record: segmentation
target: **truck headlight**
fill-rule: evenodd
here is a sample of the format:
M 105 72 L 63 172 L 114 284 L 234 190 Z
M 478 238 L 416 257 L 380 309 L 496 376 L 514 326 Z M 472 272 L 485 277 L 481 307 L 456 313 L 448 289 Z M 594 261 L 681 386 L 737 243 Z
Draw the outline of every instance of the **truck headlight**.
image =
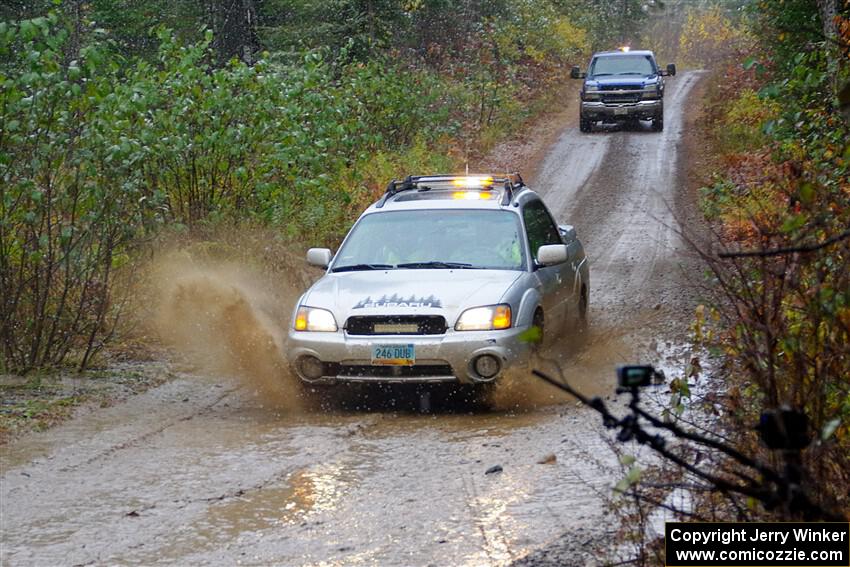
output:
M 462 331 L 497 330 L 510 328 L 512 323 L 511 316 L 511 307 L 507 304 L 499 304 L 501 305 L 485 306 L 468 309 L 461 314 L 455 326 L 455 330 Z
M 336 322 L 331 312 L 324 309 L 303 306 L 298 308 L 295 319 L 294 326 L 295 330 L 300 331 L 329 332 L 334 332 L 338 330 Z
M 600 90 L 598 85 L 586 85 L 585 88 L 585 92 L 595 92 Z
M 643 93 L 644 97 L 649 98 L 654 98 L 658 95 L 659 91 L 659 83 L 652 83 L 654 84 L 645 85 L 643 89 Z

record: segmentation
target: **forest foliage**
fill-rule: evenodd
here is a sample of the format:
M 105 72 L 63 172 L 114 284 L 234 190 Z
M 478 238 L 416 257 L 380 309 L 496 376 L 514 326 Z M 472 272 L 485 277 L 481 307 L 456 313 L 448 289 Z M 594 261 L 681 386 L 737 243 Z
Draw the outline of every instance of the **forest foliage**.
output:
M 783 3 L 756 1 L 737 14 L 713 10 L 690 16 L 680 39 L 692 59 L 699 60 L 716 37 L 726 38 L 710 79 L 708 118 L 710 140 L 718 158 L 712 184 L 703 189 L 702 208 L 719 233 L 723 254 L 708 256 L 716 295 L 711 310 L 702 316 L 698 326 L 706 345 L 725 354 L 729 379 L 719 412 L 728 417 L 739 444 L 748 452 L 762 451 L 750 424 L 758 421 L 760 411 L 787 406 L 808 415 L 814 442 L 805 455 L 805 487 L 818 503 L 833 511 L 850 510 L 850 299 L 850 114 L 841 94 L 850 83 L 850 2 L 835 1 L 830 12 L 826 1 L 790 0 Z M 761 513 L 741 501 L 720 513 L 742 516 Z

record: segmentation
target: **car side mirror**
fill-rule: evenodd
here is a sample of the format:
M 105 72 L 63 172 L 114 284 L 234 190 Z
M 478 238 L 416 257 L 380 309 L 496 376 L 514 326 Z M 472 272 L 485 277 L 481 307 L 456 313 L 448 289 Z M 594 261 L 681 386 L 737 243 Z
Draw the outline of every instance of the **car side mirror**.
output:
M 676 74 L 676 65 L 671 63 L 667 65 L 667 74 L 670 76 L 675 76 Z
M 319 267 L 327 268 L 331 261 L 333 255 L 330 249 L 324 248 L 312 248 L 307 251 L 307 257 L 306 257 L 308 264 Z
M 576 230 L 573 225 L 558 225 L 558 229 L 561 236 L 564 241 L 568 244 L 577 239 L 577 235 Z
M 570 76 L 573 79 L 580 79 L 585 78 L 586 74 L 580 71 L 580 67 L 576 66 L 571 67 Z
M 566 262 L 568 258 L 567 246 L 562 244 L 554 244 L 550 245 L 544 245 L 539 247 L 536 256 L 538 265 L 545 266 L 550 266 L 560 264 Z

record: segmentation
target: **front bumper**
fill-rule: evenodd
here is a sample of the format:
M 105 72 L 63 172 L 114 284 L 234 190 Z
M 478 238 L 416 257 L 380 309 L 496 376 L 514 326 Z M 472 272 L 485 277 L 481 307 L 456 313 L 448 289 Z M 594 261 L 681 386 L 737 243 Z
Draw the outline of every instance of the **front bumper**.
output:
M 657 116 L 662 110 L 663 103 L 661 99 L 655 100 L 642 100 L 635 103 L 606 103 L 598 101 L 581 101 L 581 113 L 583 118 L 592 121 L 601 121 L 611 122 L 621 120 L 636 119 L 649 120 Z
M 477 383 L 491 382 L 499 378 L 510 367 L 528 364 L 532 345 L 520 338 L 528 327 L 497 331 L 469 331 L 459 332 L 449 329 L 444 335 L 349 335 L 343 330 L 331 333 L 290 331 L 286 356 L 293 372 L 306 382 L 315 383 L 358 382 L 421 383 L 444 382 Z M 416 362 L 412 367 L 370 365 L 373 347 L 380 344 L 415 344 Z M 485 353 L 496 357 L 500 363 L 500 370 L 493 378 L 485 379 L 475 372 L 473 360 Z M 307 379 L 299 370 L 299 358 L 312 356 L 324 363 L 324 375 L 318 379 Z

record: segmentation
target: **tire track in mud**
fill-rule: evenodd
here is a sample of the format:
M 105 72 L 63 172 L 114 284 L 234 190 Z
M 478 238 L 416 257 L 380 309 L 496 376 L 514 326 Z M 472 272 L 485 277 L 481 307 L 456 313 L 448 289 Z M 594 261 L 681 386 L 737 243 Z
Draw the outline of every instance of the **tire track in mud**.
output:
M 620 326 L 631 332 L 635 325 L 658 324 L 658 314 L 651 313 L 657 306 L 665 308 L 663 320 L 680 319 L 671 312 L 689 305 L 690 296 L 683 292 L 692 263 L 686 258 L 686 245 L 678 233 L 682 229 L 674 206 L 683 206 L 679 194 L 686 189 L 678 177 L 679 169 L 678 148 L 682 132 L 684 103 L 700 76 L 700 72 L 687 72 L 667 80 L 665 131 L 656 133 L 645 124 L 629 127 L 597 127 L 593 133 L 581 135 L 575 127 L 566 131 L 546 159 L 537 187 L 559 221 L 575 225 L 587 251 L 591 273 L 590 307 L 593 324 L 602 327 L 591 330 L 595 342 L 605 339 L 599 331 L 616 333 Z M 587 176 L 587 164 L 593 164 L 593 171 Z
M 587 391 L 605 392 L 591 377 L 612 373 L 617 363 L 644 361 L 656 364 L 660 356 L 655 345 L 665 339 L 677 341 L 686 333 L 695 296 L 690 279 L 698 265 L 687 253 L 679 219 L 691 216 L 683 213 L 695 206 L 683 193 L 687 190 L 679 175 L 682 170 L 680 149 L 685 103 L 701 73 L 689 71 L 667 81 L 665 130 L 661 133 L 652 132 L 648 126 L 599 128 L 592 134 L 581 134 L 576 127 L 566 131 L 547 157 L 536 185 L 559 222 L 574 224 L 589 256 L 591 279 L 590 306 L 591 327 L 587 343 L 564 367 L 572 383 Z M 603 536 L 579 522 L 569 522 L 569 529 L 563 529 L 563 537 L 551 541 L 516 563 L 537 566 L 570 564 L 593 558 L 592 546 L 606 547 Z M 594 463 L 590 467 L 603 477 L 617 480 L 617 466 L 600 459 L 599 451 L 588 451 L 588 438 L 565 439 L 571 456 Z M 587 469 L 576 468 L 573 472 L 578 483 L 585 483 L 591 491 L 599 489 L 588 482 Z M 593 172 L 587 176 L 585 164 L 593 164 Z M 576 546 L 575 538 L 588 538 L 584 544 Z M 610 379 L 605 381 L 609 393 L 613 385 Z M 596 414 L 582 410 L 592 420 Z
M 58 469 L 59 473 L 66 473 L 82 467 L 88 466 L 105 459 L 115 457 L 118 452 L 133 448 L 182 422 L 191 420 L 216 406 L 240 389 L 236 387 L 225 391 L 211 402 L 194 409 L 189 413 L 171 420 L 149 431 L 142 432 L 116 444 L 78 463 L 68 465 Z

